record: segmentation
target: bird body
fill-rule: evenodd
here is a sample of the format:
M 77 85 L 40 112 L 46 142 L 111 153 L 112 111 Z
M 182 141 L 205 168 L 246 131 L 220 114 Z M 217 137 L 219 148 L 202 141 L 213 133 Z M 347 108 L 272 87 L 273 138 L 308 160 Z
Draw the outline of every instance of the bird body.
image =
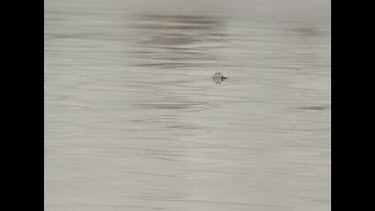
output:
M 225 76 L 221 73 L 219 72 L 215 73 L 211 78 L 215 83 L 220 83 L 225 79 L 227 79 L 227 77 L 223 77 Z

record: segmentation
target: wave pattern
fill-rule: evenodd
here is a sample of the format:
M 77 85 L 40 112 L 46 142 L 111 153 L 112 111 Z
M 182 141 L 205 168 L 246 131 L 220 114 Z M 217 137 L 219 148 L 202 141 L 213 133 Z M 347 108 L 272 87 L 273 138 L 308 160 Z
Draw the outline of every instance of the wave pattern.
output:
M 86 6 L 78 1 L 62 6 L 56 3 L 48 3 L 45 16 L 45 175 L 46 210 L 258 210 L 330 210 L 330 39 L 328 30 L 308 22 L 261 22 L 221 15 L 171 14 L 144 13 L 134 14 L 96 2 Z M 209 79 L 215 72 L 221 72 L 229 78 L 219 85 Z

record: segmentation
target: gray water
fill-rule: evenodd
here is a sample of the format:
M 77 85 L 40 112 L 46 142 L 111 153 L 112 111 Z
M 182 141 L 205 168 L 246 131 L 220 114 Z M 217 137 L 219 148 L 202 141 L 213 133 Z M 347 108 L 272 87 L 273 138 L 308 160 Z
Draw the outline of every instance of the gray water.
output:
M 45 0 L 45 209 L 49 211 L 110 211 L 115 210 L 222 211 L 250 210 L 259 211 L 317 211 L 330 210 L 331 147 L 330 130 L 330 13 L 330 1 L 224 1 L 204 0 L 200 1 L 94 0 Z M 219 84 L 210 79 L 217 71 L 229 78 Z

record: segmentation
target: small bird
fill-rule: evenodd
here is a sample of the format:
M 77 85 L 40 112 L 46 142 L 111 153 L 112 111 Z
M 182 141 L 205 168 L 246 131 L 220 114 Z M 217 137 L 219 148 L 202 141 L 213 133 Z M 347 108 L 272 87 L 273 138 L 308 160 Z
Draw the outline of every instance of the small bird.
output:
M 227 77 L 223 77 L 225 76 L 221 73 L 219 72 L 215 73 L 211 78 L 215 83 L 220 83 L 225 79 L 227 79 Z

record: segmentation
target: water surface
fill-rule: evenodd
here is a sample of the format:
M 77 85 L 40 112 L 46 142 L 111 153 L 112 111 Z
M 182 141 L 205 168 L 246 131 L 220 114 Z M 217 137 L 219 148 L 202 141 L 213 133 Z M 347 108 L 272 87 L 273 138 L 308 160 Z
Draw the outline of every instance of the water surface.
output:
M 234 5 L 220 1 L 163 1 L 123 1 L 47 0 L 45 10 L 45 209 L 51 211 L 69 210 L 90 211 L 132 210 L 211 211 L 243 210 L 272 211 L 294 210 L 303 211 L 330 210 L 330 75 L 330 20 L 291 0 L 295 8 L 281 7 L 281 12 L 271 13 L 277 6 L 269 7 L 270 0 L 262 5 L 257 1 L 237 1 Z M 209 78 L 218 71 L 229 78 L 217 84 Z M 326 7 L 316 4 L 313 8 L 319 11 Z

